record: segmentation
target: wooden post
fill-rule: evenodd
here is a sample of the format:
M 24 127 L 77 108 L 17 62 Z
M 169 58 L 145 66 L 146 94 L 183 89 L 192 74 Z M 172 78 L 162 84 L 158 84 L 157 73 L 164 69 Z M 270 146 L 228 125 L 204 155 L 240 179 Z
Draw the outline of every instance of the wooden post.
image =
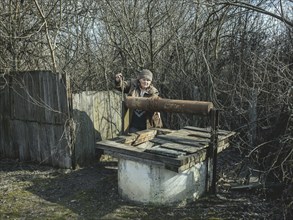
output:
M 216 183 L 217 163 L 217 157 L 218 137 L 219 117 L 219 110 L 215 109 L 212 109 L 210 113 L 211 115 L 210 119 L 211 121 L 211 138 L 208 151 L 207 168 L 207 192 L 211 194 L 215 194 L 216 192 Z
M 127 134 L 129 131 L 129 127 L 130 125 L 129 126 L 130 120 L 130 112 L 129 114 L 130 109 L 128 108 L 127 107 L 125 103 L 125 101 L 122 101 L 122 128 L 121 133 L 123 134 Z
M 129 110 L 126 105 L 125 101 L 124 86 L 124 79 L 122 76 L 121 81 L 122 79 L 121 90 L 122 90 L 121 97 L 122 102 L 121 103 L 121 134 L 127 134 L 129 130 Z

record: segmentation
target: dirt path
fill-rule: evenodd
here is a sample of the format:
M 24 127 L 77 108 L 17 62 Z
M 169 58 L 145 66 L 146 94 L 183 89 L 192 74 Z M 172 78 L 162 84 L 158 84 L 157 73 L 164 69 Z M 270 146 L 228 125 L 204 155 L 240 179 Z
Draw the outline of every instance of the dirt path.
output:
M 277 201 L 268 199 L 255 193 L 247 192 L 238 193 L 220 190 L 217 197 L 211 198 L 206 197 L 199 200 L 187 203 L 183 201 L 180 205 L 168 206 L 140 205 L 125 201 L 120 198 L 117 191 L 117 163 L 114 161 L 96 162 L 92 167 L 76 170 L 75 171 L 54 169 L 50 167 L 29 163 L 22 163 L 10 160 L 0 160 L 0 219 L 114 219 L 182 219 L 186 220 L 191 219 L 283 219 L 282 212 Z

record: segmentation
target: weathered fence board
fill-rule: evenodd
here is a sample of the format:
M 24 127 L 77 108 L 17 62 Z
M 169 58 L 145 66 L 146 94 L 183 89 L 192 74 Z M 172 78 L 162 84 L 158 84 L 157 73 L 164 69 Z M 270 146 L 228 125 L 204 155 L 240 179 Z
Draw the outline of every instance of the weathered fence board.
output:
M 12 138 L 12 143 L 15 148 L 18 148 L 19 155 L 19 159 L 22 161 L 29 161 L 31 160 L 30 156 L 29 147 L 27 141 L 28 137 L 27 133 L 28 131 L 27 127 L 27 123 L 23 121 L 17 120 L 12 120 L 11 123 L 11 127 L 13 132 L 14 133 L 10 135 L 14 138 Z
M 102 140 L 110 138 L 112 138 L 118 135 L 121 130 L 121 95 L 119 95 L 119 93 L 112 91 L 106 92 L 108 91 L 101 91 L 103 92 L 98 92 L 94 97 L 93 107 L 94 111 L 94 119 L 93 117 L 94 125 L 95 129 L 100 132 L 100 139 Z
M 41 150 L 39 132 L 39 124 L 36 122 L 32 122 L 27 124 L 28 128 L 28 134 L 27 138 L 30 152 L 30 156 L 32 161 L 41 161 L 41 157 L 40 154 Z
M 87 92 L 89 91 L 73 95 L 73 117 L 76 125 L 75 134 L 75 155 L 76 165 L 80 166 L 94 160 L 95 154 L 95 144 L 97 140 L 102 140 L 114 137 L 118 135 L 121 130 L 121 116 L 120 112 L 121 106 L 121 96 L 115 92 L 111 91 L 93 92 Z
M 5 78 L 1 78 L 0 86 L 7 82 L 0 90 L 0 144 L 0 157 L 15 158 L 25 161 L 34 161 L 64 168 L 71 168 L 71 155 L 70 148 L 65 136 L 68 130 L 66 123 L 68 116 L 66 86 L 60 74 L 55 74 L 49 71 L 28 71 L 30 72 L 12 73 Z
M 68 120 L 69 119 L 68 98 L 67 90 L 64 79 L 60 74 L 54 74 L 49 71 L 27 71 L 29 72 L 12 73 L 5 78 L 0 78 L 0 157 L 13 158 L 18 158 L 22 160 L 36 161 L 41 163 L 64 168 L 70 168 L 73 160 L 77 163 L 73 165 L 83 166 L 91 162 L 95 159 L 96 141 L 115 137 L 121 132 L 121 95 L 115 91 L 93 92 L 85 92 L 73 95 L 73 114 L 75 125 L 75 130 L 74 137 L 69 137 Z M 74 149 L 68 141 L 72 139 L 74 143 Z
M 7 117 L 3 117 L 3 115 L 1 115 L 0 120 L 0 133 L 1 147 L 0 145 L 1 150 L 2 151 L 0 151 L 2 155 L 5 155 L 10 158 L 16 158 L 16 155 L 18 155 L 18 147 L 13 145 L 12 142 L 11 136 L 11 132 L 13 132 L 12 127 L 10 123 L 10 119 Z
M 57 124 L 63 124 L 67 118 L 68 108 L 67 110 L 66 89 L 62 79 L 59 74 L 53 74 L 50 72 L 26 72 L 21 74 L 16 74 L 11 77 L 11 85 L 9 89 L 10 101 L 12 103 L 11 108 L 11 117 L 14 119 L 32 121 L 36 121 L 44 123 Z
M 42 148 L 41 152 L 40 153 L 41 161 L 39 162 L 46 164 L 52 164 L 51 157 L 50 158 L 51 152 L 51 147 L 49 139 L 50 139 L 50 129 L 47 129 L 51 127 L 47 125 L 45 125 L 40 128 L 39 138 L 40 136 L 40 145 Z
M 9 87 L 8 85 L 9 79 L 5 78 L 0 78 L 0 115 L 4 116 L 2 117 L 10 115 L 10 108 L 9 91 Z

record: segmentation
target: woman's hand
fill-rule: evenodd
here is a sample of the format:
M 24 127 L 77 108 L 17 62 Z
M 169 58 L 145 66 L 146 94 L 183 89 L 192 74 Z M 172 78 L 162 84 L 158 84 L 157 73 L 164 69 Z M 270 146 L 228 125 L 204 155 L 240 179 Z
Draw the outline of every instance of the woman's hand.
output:
M 161 118 L 160 112 L 156 112 L 157 115 L 160 120 Z
M 119 73 L 115 75 L 115 81 L 117 82 L 121 82 L 123 78 L 123 77 L 122 73 Z

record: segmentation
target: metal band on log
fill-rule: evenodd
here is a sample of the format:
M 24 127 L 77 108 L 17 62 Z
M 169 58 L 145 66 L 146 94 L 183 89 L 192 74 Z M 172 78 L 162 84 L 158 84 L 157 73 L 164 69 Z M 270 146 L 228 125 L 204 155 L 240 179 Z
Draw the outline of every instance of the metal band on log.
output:
M 184 113 L 188 113 L 200 115 L 209 115 L 209 114 L 212 108 L 213 110 L 213 103 L 209 102 L 200 101 L 186 100 L 175 100 L 171 99 L 155 98 L 133 97 L 126 97 L 125 103 L 128 108 L 133 109 L 139 109 L 149 111 L 160 111 L 165 112 Z

